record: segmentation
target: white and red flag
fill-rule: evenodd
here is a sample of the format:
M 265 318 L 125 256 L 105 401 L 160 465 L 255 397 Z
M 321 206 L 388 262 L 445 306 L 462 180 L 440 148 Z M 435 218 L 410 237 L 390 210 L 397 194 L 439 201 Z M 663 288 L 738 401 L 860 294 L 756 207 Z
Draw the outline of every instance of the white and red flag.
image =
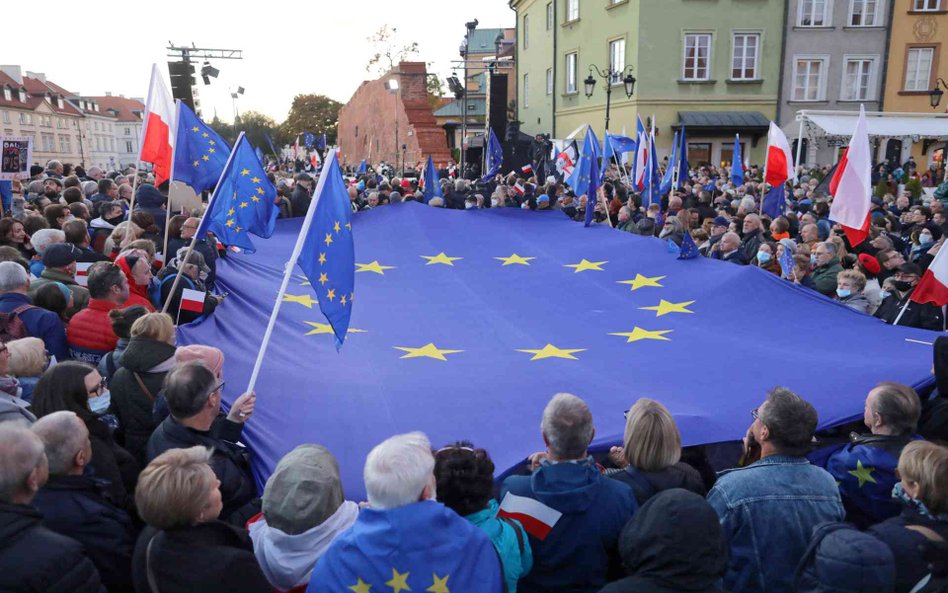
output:
M 768 136 L 768 143 L 765 181 L 773 187 L 781 185 L 787 181 L 796 179 L 794 163 L 790 145 L 784 133 L 775 123 L 771 121 Z
M 201 313 L 203 312 L 206 293 L 202 291 L 185 288 L 183 291 L 180 306 L 180 310 Z
M 498 515 L 519 521 L 528 534 L 542 541 L 547 537 L 562 515 L 562 513 L 532 498 L 515 495 L 508 492 L 502 500 L 498 511 Z
M 532 165 L 529 163 L 521 167 L 522 174 L 529 175 L 533 173 L 533 169 Z
M 831 180 L 829 190 L 833 198 L 830 211 L 830 219 L 842 226 L 850 243 L 854 247 L 863 242 L 868 236 L 870 216 L 872 188 L 871 175 L 872 170 L 871 151 L 864 108 L 861 106 L 855 129 L 849 145 L 843 155 Z
M 948 304 L 948 248 L 941 247 L 938 252 L 912 293 L 910 300 L 922 304 L 931 303 L 937 306 Z
M 77 262 L 76 264 L 77 268 L 76 269 L 75 280 L 77 284 L 84 287 L 88 287 L 88 271 L 91 266 L 94 262 Z
M 153 64 L 149 89 L 143 121 L 142 141 L 139 157 L 141 161 L 151 163 L 154 168 L 155 182 L 156 186 L 170 179 L 173 156 L 173 140 L 176 133 L 176 110 L 174 101 L 163 80 L 159 73 L 157 65 Z

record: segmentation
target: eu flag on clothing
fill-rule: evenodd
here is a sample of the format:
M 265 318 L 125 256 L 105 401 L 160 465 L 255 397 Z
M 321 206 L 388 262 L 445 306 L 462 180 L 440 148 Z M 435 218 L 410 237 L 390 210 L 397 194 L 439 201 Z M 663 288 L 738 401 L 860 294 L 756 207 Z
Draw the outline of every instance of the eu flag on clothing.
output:
M 351 221 L 352 210 L 335 151 L 330 151 L 328 158 L 329 162 L 322 170 L 319 182 L 310 207 L 315 209 L 298 262 L 317 296 L 320 310 L 331 326 L 335 337 L 337 350 L 341 347 L 348 331 L 354 293 L 354 278 L 355 260 Z
M 174 162 L 172 179 L 187 184 L 198 194 L 213 187 L 218 181 L 230 154 L 230 146 L 211 128 L 199 119 L 189 107 L 179 100 L 178 105 L 178 124 L 174 154 Z
M 256 250 L 249 236 L 251 234 L 264 238 L 270 237 L 273 232 L 278 210 L 274 202 L 276 198 L 276 189 L 267 177 L 246 136 L 241 133 L 217 185 L 197 232 L 197 237 L 201 238 L 209 230 L 225 245 L 235 246 L 251 253 Z
M 434 197 L 443 197 L 438 174 L 433 162 L 432 156 L 430 154 L 422 177 L 423 183 L 423 191 L 424 201 L 426 204 Z

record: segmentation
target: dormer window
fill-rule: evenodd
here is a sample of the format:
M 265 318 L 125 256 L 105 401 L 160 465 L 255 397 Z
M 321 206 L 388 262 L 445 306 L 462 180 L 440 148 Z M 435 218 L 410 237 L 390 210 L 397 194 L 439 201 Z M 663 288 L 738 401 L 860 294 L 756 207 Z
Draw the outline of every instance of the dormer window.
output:
M 4 95 L 4 99 L 7 101 L 11 101 L 12 99 L 12 92 L 10 88 L 8 87 L 4 87 L 3 91 Z
M 19 96 L 19 101 L 23 103 L 26 103 L 26 94 L 24 90 L 20 89 L 18 94 Z
M 63 109 L 64 107 L 64 105 L 62 97 L 57 97 L 57 105 L 59 109 Z

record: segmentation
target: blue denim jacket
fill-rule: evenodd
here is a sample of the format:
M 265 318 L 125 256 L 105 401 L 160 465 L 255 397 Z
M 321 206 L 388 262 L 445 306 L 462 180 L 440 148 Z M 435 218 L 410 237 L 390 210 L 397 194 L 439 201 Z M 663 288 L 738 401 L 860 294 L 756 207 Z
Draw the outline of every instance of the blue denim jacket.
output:
M 734 593 L 792 593 L 794 572 L 809 542 L 813 528 L 823 521 L 843 521 L 845 514 L 838 488 L 832 476 L 821 468 L 810 464 L 806 458 L 774 455 L 746 467 L 724 471 L 708 495 L 708 501 L 718 514 L 730 551 L 729 565 L 724 578 L 725 589 Z

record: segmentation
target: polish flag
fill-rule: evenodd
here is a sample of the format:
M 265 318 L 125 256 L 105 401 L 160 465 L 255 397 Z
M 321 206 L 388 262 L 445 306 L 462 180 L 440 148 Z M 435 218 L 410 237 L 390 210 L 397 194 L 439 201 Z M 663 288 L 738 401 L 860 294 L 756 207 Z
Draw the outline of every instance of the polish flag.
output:
M 154 167 L 155 181 L 156 186 L 171 178 L 173 136 L 176 131 L 175 119 L 176 111 L 174 101 L 159 73 L 157 65 L 153 65 L 143 124 L 143 135 L 139 157 L 141 161 L 152 163 Z
M 88 271 L 91 266 L 93 262 L 77 262 L 77 267 L 75 276 L 75 280 L 77 284 L 84 287 L 88 287 Z
M 861 106 L 855 129 L 849 145 L 844 153 L 830 182 L 830 193 L 833 197 L 829 218 L 842 226 L 850 243 L 854 247 L 863 242 L 868 236 L 870 217 L 872 187 L 871 180 L 871 151 L 864 108 Z
M 781 185 L 789 179 L 796 179 L 793 156 L 790 145 L 784 133 L 775 123 L 771 121 L 768 136 L 768 144 L 765 181 L 772 186 Z
M 180 310 L 201 313 L 203 312 L 204 304 L 206 293 L 203 291 L 194 290 L 185 288 L 183 292 L 180 304 Z
M 547 537 L 562 515 L 562 513 L 532 498 L 519 496 L 508 492 L 502 500 L 498 511 L 498 515 L 519 521 L 528 534 L 542 541 Z
M 638 136 L 636 154 L 635 181 L 634 184 L 638 191 L 643 191 L 645 188 L 645 181 L 647 172 L 649 156 L 650 152 L 649 147 L 649 139 L 646 132 L 641 132 Z
M 528 175 L 533 173 L 533 168 L 531 164 L 527 164 L 522 167 L 521 168 L 522 173 Z
M 314 150 L 311 156 L 311 163 L 314 169 L 318 167 L 321 163 L 321 161 L 318 153 Z
M 525 193 L 525 187 L 522 183 L 518 181 L 514 186 L 513 190 L 514 189 L 518 195 L 523 196 Z
M 931 303 L 937 306 L 948 304 L 948 248 L 941 248 L 911 294 L 910 300 L 922 304 Z

